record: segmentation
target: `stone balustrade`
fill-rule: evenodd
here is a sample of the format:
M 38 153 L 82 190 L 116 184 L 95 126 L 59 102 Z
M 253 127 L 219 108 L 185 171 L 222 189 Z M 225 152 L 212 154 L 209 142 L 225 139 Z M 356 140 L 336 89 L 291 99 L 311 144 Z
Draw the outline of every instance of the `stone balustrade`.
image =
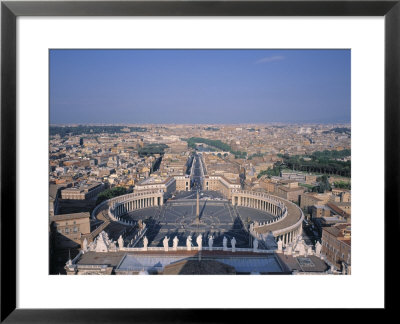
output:
M 118 250 L 121 251 L 132 252 L 155 251 L 162 251 L 166 252 L 164 247 L 149 247 L 145 248 L 131 247 L 125 247 L 121 249 Z M 252 248 L 239 248 L 235 247 L 235 252 L 243 252 L 266 253 L 273 253 L 277 251 L 275 250 L 259 249 L 255 250 Z M 219 251 L 232 252 L 232 248 L 228 246 L 227 250 L 222 247 L 213 247 L 210 249 L 209 247 L 205 247 L 203 246 L 201 250 L 204 251 Z M 168 252 L 179 251 L 187 251 L 187 247 L 185 246 L 178 246 L 176 249 L 169 245 Z M 197 251 L 199 250 L 197 246 L 192 246 L 191 251 Z

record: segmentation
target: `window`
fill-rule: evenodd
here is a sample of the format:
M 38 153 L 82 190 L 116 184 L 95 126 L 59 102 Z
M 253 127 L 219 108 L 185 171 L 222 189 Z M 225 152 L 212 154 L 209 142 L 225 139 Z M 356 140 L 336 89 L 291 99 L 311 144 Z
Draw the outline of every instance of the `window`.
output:
M 68 234 L 69 234 L 69 228 L 65 228 L 65 233 Z
M 73 229 L 74 233 L 77 233 L 78 229 L 79 228 L 75 227 Z

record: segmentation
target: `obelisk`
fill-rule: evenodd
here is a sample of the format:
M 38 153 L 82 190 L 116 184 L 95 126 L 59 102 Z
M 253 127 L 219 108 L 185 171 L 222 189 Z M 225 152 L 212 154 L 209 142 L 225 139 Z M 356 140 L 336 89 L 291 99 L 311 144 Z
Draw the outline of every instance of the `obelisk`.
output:
M 199 192 L 197 189 L 197 200 L 196 215 L 196 222 L 198 225 L 199 221 Z

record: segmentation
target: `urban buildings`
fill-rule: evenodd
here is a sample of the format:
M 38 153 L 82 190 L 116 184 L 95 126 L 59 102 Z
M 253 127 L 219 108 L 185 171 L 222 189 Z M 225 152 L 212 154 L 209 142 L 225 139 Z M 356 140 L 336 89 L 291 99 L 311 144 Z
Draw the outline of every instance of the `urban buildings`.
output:
M 351 182 L 341 167 L 349 165 L 350 157 L 350 133 L 336 133 L 337 129 L 351 129 L 348 124 L 324 125 L 257 124 L 249 125 L 127 125 L 103 125 L 99 131 L 96 125 L 89 126 L 75 135 L 64 131 L 64 126 L 51 127 L 49 173 L 49 232 L 53 273 L 64 272 L 70 274 L 133 274 L 212 273 L 311 274 L 351 274 Z M 338 168 L 327 168 L 317 161 L 321 154 Z M 204 263 L 198 262 L 199 252 Z M 62 256 L 62 266 L 57 260 Z

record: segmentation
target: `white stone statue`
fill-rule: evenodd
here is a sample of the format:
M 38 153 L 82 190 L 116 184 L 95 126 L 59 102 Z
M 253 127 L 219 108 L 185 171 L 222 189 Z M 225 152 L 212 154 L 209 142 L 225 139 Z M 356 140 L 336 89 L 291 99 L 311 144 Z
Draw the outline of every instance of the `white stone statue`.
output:
M 168 247 L 169 237 L 168 239 L 166 235 L 163 241 L 164 251 L 168 252 L 166 251 L 168 251 Z
M 282 240 L 281 239 L 280 237 L 277 243 L 278 247 L 278 252 L 282 252 L 283 244 Z
M 258 241 L 256 237 L 253 241 L 253 251 L 256 252 L 258 248 Z
M 116 251 L 117 249 L 116 242 L 112 241 L 114 242 L 111 242 L 109 246 L 109 250 L 112 249 L 110 250 Z
M 196 242 L 198 246 L 198 250 L 202 250 L 202 236 L 203 235 L 199 234 L 196 239 Z
M 304 256 L 306 253 L 306 249 L 304 244 L 302 240 L 301 242 L 297 244 L 297 249 L 299 253 L 300 256 Z
M 144 236 L 143 241 L 143 249 L 147 251 L 148 244 L 148 240 L 146 236 Z
M 321 250 L 322 246 L 320 242 L 318 240 L 316 244 L 315 243 L 316 256 L 317 256 L 319 257 L 321 253 Z
M 175 250 L 176 252 L 178 245 L 179 240 L 176 235 L 173 240 L 173 250 Z
M 290 245 L 288 246 L 287 247 L 285 251 L 285 254 L 290 255 L 292 255 L 292 246 Z
M 88 247 L 88 243 L 86 237 L 83 242 L 82 247 L 83 251 L 87 251 Z
M 186 242 L 187 250 L 189 251 L 191 250 L 192 242 L 191 244 L 192 240 L 192 236 L 191 238 L 190 234 L 187 238 Z
M 106 232 L 102 231 L 98 236 L 96 242 L 96 246 L 95 251 L 98 252 L 108 252 L 110 243 L 108 239 L 108 236 Z
M 96 238 L 95 240 L 91 242 L 88 246 L 88 250 L 91 251 L 95 251 L 96 245 Z
M 227 239 L 224 235 L 223 242 L 223 250 L 226 251 L 227 251 Z
M 124 247 L 124 241 L 121 234 L 118 239 L 118 245 L 120 249 Z
M 313 252 L 312 247 L 313 246 L 307 246 L 307 255 L 312 255 Z
M 208 243 L 209 247 L 209 250 L 212 251 L 213 241 L 213 236 L 211 235 L 209 235 Z
M 231 240 L 232 252 L 236 252 L 235 251 L 236 240 L 234 236 Z

